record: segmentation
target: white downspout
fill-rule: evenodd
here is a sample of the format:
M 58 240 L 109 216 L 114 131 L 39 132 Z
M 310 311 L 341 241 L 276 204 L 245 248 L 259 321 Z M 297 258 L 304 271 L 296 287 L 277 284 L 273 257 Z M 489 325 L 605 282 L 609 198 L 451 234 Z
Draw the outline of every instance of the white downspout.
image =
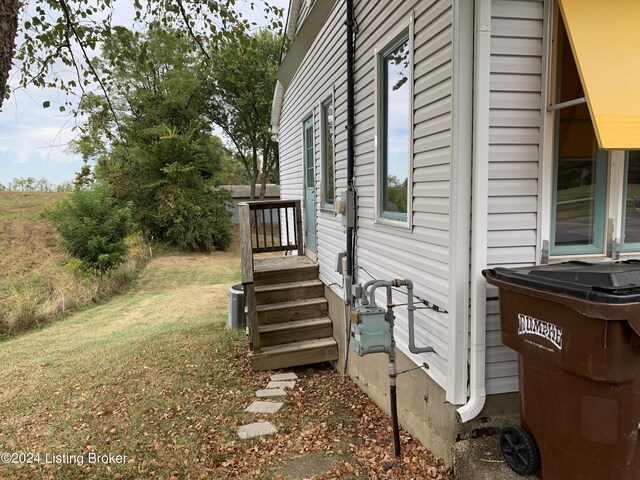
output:
M 466 422 L 476 417 L 484 407 L 486 396 L 485 382 L 486 352 L 486 284 L 481 272 L 486 267 L 487 257 L 488 204 L 489 136 L 490 54 L 491 36 L 491 0 L 475 0 L 474 34 L 473 134 L 472 225 L 471 280 L 470 338 L 470 397 L 467 403 L 457 410 L 460 420 Z

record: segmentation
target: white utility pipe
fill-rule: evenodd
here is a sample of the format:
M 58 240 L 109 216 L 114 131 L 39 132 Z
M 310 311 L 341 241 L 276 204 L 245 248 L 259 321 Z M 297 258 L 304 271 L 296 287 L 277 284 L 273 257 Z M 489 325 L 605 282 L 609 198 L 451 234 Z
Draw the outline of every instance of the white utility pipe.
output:
M 470 351 L 470 397 L 467 403 L 457 410 L 460 420 L 465 423 L 479 415 L 485 403 L 486 395 L 485 383 L 486 351 L 486 284 L 481 272 L 486 266 L 487 256 L 488 199 L 489 141 L 490 52 L 491 38 L 491 0 L 475 0 L 474 36 L 473 143 L 472 223 L 471 284 L 470 333 L 471 340 Z

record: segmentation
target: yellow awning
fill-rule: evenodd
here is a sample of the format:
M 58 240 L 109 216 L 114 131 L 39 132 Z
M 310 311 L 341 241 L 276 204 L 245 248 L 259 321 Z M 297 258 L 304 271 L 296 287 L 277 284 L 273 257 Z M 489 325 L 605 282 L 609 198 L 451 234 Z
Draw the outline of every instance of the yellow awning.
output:
M 601 149 L 640 149 L 640 36 L 639 31 L 640 11 L 640 0 L 560 0 L 560 7 L 587 100 L 596 133 Z

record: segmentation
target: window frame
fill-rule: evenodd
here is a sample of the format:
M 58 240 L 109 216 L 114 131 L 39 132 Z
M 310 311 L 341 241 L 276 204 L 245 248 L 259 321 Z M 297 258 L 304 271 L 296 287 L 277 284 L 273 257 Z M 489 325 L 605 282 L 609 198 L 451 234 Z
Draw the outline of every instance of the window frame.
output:
M 323 100 L 319 102 L 320 122 L 320 167 L 321 173 L 320 183 L 321 191 L 320 200 L 321 210 L 334 213 L 334 208 L 336 196 L 336 159 L 335 150 L 336 146 L 335 131 L 335 91 L 332 89 L 331 93 L 325 96 Z M 332 147 L 332 166 L 331 173 L 333 180 L 333 195 L 331 203 L 327 201 L 328 187 L 327 177 L 329 173 L 327 163 L 327 119 L 325 116 L 325 108 L 327 104 L 330 104 L 333 111 L 333 119 L 331 145 Z
M 599 150 L 606 159 L 601 170 L 604 194 L 599 201 L 599 207 L 604 210 L 604 224 L 597 236 L 602 239 L 600 248 L 582 252 L 574 246 L 554 248 L 556 204 L 557 150 L 556 122 L 559 116 L 559 110 L 549 109 L 555 103 L 557 84 L 557 42 L 560 14 L 557 1 L 550 1 L 545 13 L 546 26 L 544 30 L 543 50 L 545 58 L 543 62 L 543 82 L 542 107 L 544 114 L 542 127 L 543 131 L 540 149 L 540 180 L 538 208 L 538 248 L 536 258 L 536 263 L 559 262 L 571 259 L 598 259 L 637 256 L 640 252 L 640 243 L 624 245 L 625 204 L 627 185 L 627 150 Z
M 302 125 L 303 140 L 302 151 L 302 169 L 303 175 L 302 190 L 304 196 L 306 188 L 316 188 L 315 155 L 315 117 L 313 112 L 303 116 Z M 306 146 L 307 132 L 307 122 L 310 122 L 310 127 L 312 143 L 313 172 L 311 185 L 308 184 L 308 172 L 306 166 L 307 144 Z
M 374 122 L 375 134 L 374 139 L 375 157 L 374 182 L 375 224 L 394 227 L 411 231 L 413 227 L 413 186 L 414 152 L 413 144 L 414 128 L 414 89 L 415 73 L 414 50 L 414 16 L 411 15 L 387 36 L 383 37 L 374 51 L 375 94 L 374 99 L 375 117 Z M 385 119 L 386 93 L 385 69 L 384 60 L 387 54 L 405 41 L 407 42 L 409 52 L 409 100 L 408 131 L 408 147 L 407 206 L 407 214 L 384 211 L 384 177 L 383 173 L 385 165 L 385 133 L 386 123 Z

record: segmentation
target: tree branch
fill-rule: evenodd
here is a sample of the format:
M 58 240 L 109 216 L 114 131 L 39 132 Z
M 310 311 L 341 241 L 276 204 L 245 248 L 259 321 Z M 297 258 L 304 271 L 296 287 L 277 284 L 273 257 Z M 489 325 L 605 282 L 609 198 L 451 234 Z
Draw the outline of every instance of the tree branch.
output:
M 121 140 L 123 139 L 122 130 L 120 123 L 118 119 L 107 90 L 90 60 L 85 48 L 71 19 L 70 11 L 66 0 L 59 0 L 63 10 L 68 27 L 72 30 L 73 34 L 81 49 L 84 58 L 104 94 L 110 110 L 114 119 Z
M 194 33 L 189 22 L 188 16 L 183 4 L 181 0 L 175 0 L 180 10 L 181 15 L 184 21 L 186 27 L 190 35 L 197 44 L 207 60 L 207 61 L 211 61 L 211 57 L 205 49 L 199 38 Z

